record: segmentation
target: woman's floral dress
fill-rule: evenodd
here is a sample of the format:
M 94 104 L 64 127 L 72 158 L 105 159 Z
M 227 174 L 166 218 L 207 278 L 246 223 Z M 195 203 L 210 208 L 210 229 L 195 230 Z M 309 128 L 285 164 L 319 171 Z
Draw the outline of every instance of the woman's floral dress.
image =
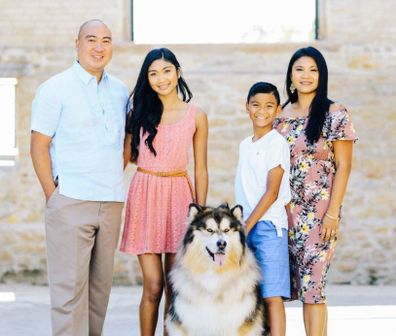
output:
M 320 139 L 312 145 L 308 143 L 305 134 L 305 129 L 307 122 L 307 117 L 291 118 L 276 118 L 273 125 L 288 141 L 291 154 L 291 170 L 290 179 L 292 198 L 290 205 L 289 220 L 289 245 L 291 272 L 292 299 L 298 299 L 305 303 L 326 303 L 325 293 L 326 275 L 333 256 L 337 238 L 335 237 L 325 243 L 321 242 L 319 236 L 323 218 L 329 205 L 333 179 L 335 174 L 335 159 L 333 151 L 333 140 L 357 140 L 354 128 L 349 115 L 345 107 L 333 112 L 328 112 Z

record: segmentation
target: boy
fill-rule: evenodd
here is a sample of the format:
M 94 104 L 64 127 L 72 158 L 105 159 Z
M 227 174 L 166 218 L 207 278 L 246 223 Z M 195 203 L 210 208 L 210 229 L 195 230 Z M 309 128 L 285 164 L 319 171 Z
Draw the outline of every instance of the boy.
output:
M 273 121 L 281 109 L 278 89 L 270 83 L 258 82 L 252 86 L 247 96 L 246 109 L 252 122 L 253 134 L 241 142 L 239 150 L 239 160 L 235 184 L 236 201 L 243 206 L 247 238 L 247 244 L 255 254 L 263 278 L 260 288 L 266 309 L 267 319 L 272 336 L 285 335 L 286 322 L 283 298 L 290 298 L 290 290 L 287 223 L 286 205 L 290 200 L 289 174 L 290 166 L 290 154 L 287 142 L 272 126 Z

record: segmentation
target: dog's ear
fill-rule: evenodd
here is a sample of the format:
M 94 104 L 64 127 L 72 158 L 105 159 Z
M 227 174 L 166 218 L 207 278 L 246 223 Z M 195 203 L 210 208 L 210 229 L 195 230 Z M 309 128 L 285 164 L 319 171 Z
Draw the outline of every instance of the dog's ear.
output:
M 231 211 L 232 215 L 236 217 L 238 219 L 236 220 L 242 221 L 243 215 L 243 207 L 241 205 L 237 205 L 235 206 L 231 209 Z
M 227 202 L 225 202 L 221 204 L 218 208 L 220 209 L 224 209 L 228 211 L 229 210 L 230 210 L 229 206 Z
M 191 203 L 189 206 L 189 211 L 188 216 L 190 220 L 194 218 L 198 213 L 203 211 L 203 209 L 200 205 L 195 203 Z

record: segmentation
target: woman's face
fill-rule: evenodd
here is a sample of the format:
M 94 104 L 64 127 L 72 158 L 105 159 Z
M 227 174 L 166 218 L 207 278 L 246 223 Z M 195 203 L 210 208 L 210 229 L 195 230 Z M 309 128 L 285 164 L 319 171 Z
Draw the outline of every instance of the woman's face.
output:
M 180 76 L 179 72 L 173 64 L 163 59 L 158 59 L 151 64 L 148 69 L 148 80 L 151 87 L 157 94 L 162 96 L 166 96 L 175 91 L 178 84 L 178 79 Z
M 303 56 L 295 61 L 292 67 L 291 76 L 291 80 L 297 91 L 301 93 L 307 94 L 315 92 L 317 90 L 319 81 L 319 73 L 317 65 L 313 58 L 307 56 Z

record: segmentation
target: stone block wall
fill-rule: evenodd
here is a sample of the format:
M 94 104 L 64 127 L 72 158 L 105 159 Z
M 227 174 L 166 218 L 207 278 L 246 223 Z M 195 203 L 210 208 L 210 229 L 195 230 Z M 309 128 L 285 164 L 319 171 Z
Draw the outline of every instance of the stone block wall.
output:
M 329 280 L 334 283 L 373 284 L 396 284 L 396 240 L 395 205 L 393 195 L 396 160 L 392 149 L 396 139 L 396 49 L 393 45 L 395 25 L 390 16 L 396 9 L 396 4 L 382 0 L 373 3 L 354 0 L 344 1 L 322 1 L 325 15 L 324 39 L 311 43 L 323 52 L 327 60 L 330 74 L 329 92 L 331 98 L 344 104 L 350 111 L 360 139 L 354 149 L 353 169 L 344 203 L 341 233 Z M 144 56 L 154 46 L 146 45 L 135 45 L 129 42 L 126 11 L 129 1 L 112 1 L 113 7 L 109 8 L 106 1 L 67 2 L 68 6 L 62 13 L 60 1 L 23 1 L 18 3 L 24 14 L 20 18 L 14 1 L 0 0 L 0 15 L 11 15 L 16 23 L 0 21 L 0 77 L 17 77 L 17 141 L 19 152 L 14 167 L 0 167 L 0 282 L 14 281 L 46 283 L 44 229 L 43 218 L 44 202 L 41 190 L 32 168 L 29 153 L 31 101 L 39 84 L 51 76 L 70 66 L 74 58 L 73 40 L 79 24 L 92 16 L 103 18 L 112 29 L 115 37 L 114 56 L 107 70 L 121 79 L 132 89 Z M 209 159 L 210 187 L 208 203 L 215 205 L 223 201 L 234 202 L 233 186 L 239 141 L 252 131 L 244 108 L 246 92 L 253 83 L 260 80 L 271 81 L 283 92 L 285 71 L 291 55 L 301 44 L 262 44 L 258 45 L 168 45 L 176 54 L 183 68 L 184 76 L 194 95 L 193 102 L 207 112 L 209 119 Z M 117 253 L 114 281 L 121 284 L 140 283 L 140 276 L 135 257 Z M 55 21 L 63 22 L 63 30 L 51 35 L 51 29 L 45 29 Z M 130 166 L 124 176 L 127 186 L 135 168 Z M 35 12 L 38 18 L 28 17 L 27 11 Z M 102 15 L 95 15 L 93 8 L 101 10 Z
M 130 17 L 130 0 L 114 0 L 108 1 L 104 0 L 88 1 L 71 0 L 67 1 L 57 0 L 23 0 L 19 1 L 11 0 L 0 0 L 0 36 L 1 46 L 16 46 L 20 47 L 33 46 L 64 47 L 68 48 L 70 44 L 75 38 L 80 24 L 90 19 L 95 18 L 101 19 L 107 23 L 112 29 L 114 39 L 119 41 L 128 39 L 130 32 L 129 26 L 127 21 Z

